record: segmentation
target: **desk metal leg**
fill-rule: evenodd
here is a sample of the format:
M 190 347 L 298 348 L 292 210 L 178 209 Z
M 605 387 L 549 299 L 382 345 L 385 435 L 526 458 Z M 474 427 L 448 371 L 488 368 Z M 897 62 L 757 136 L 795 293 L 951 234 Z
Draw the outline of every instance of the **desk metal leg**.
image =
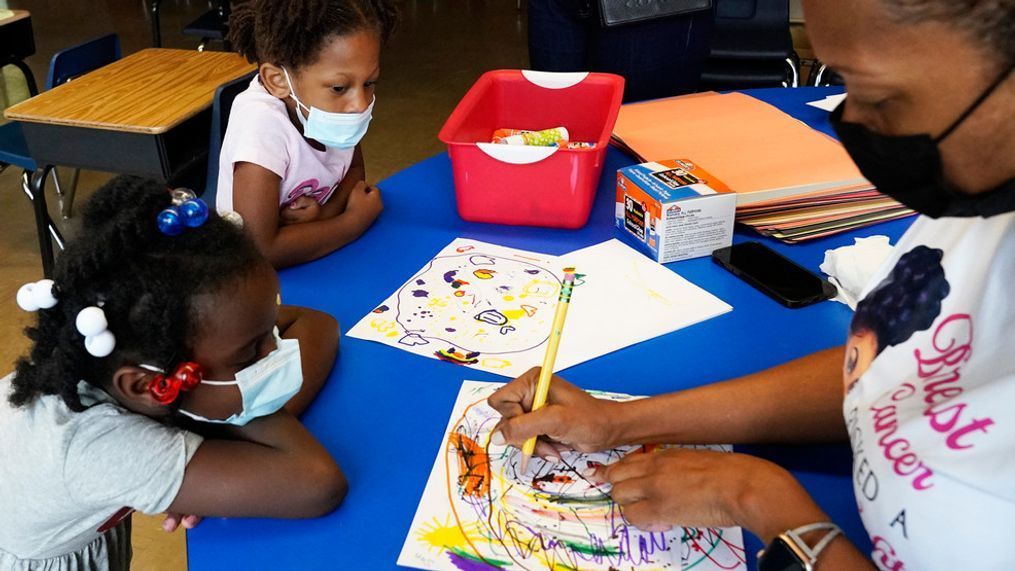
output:
M 151 6 L 150 10 L 151 18 L 152 36 L 153 46 L 157 48 L 161 47 L 160 11 L 159 10 L 160 0 L 151 0 Z
M 46 166 L 38 169 L 34 173 L 26 170 L 23 175 L 23 188 L 33 203 L 36 225 L 44 276 L 48 278 L 52 276 L 54 263 L 54 255 L 50 232 L 54 232 L 53 238 L 63 242 L 55 228 L 51 229 L 44 193 L 45 181 L 52 167 Z

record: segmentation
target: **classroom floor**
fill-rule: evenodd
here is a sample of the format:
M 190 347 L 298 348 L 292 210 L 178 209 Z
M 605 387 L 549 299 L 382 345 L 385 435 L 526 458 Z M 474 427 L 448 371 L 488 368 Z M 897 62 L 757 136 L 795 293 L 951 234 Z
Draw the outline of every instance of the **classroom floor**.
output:
M 376 182 L 395 172 L 443 150 L 435 135 L 456 103 L 481 72 L 491 69 L 524 67 L 527 62 L 525 18 L 513 0 L 403 0 L 403 25 L 385 50 L 374 123 L 363 144 L 369 179 Z M 50 57 L 60 49 L 112 31 L 119 33 L 125 55 L 152 45 L 145 0 L 108 0 L 92 2 L 69 2 L 61 0 L 0 0 L 0 8 L 28 9 L 32 14 L 37 54 L 28 60 L 40 85 L 44 82 Z M 42 279 L 31 207 L 20 188 L 20 171 L 12 168 L 0 173 L 0 212 L 7 212 L 0 236 L 0 305 L 8 318 L 0 320 L 0 377 L 12 368 L 15 360 L 29 346 L 21 332 L 32 316 L 19 310 L 14 301 L 16 289 L 26 282 Z M 134 516 L 134 569 L 173 571 L 187 569 L 184 533 L 166 534 L 160 529 L 161 517 Z M 206 1 L 166 0 L 162 1 L 162 34 L 164 47 L 195 49 L 198 39 L 181 36 L 178 30 L 209 7 Z M 108 173 L 83 172 L 75 204 L 80 205 L 93 190 L 111 177 Z M 55 215 L 57 201 L 49 181 L 49 203 Z M 73 234 L 73 219 L 63 222 L 66 234 Z M 798 46 L 807 41 L 795 30 Z

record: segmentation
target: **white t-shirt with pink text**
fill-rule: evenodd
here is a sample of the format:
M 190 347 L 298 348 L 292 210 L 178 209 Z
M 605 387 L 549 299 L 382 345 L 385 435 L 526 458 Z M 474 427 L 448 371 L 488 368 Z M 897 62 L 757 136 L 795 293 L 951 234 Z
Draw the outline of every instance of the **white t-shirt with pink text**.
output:
M 338 149 L 328 148 L 321 152 L 310 145 L 291 121 L 283 101 L 269 94 L 260 83 L 256 75 L 247 89 L 235 97 L 221 151 L 217 190 L 216 207 L 220 212 L 233 210 L 233 173 L 235 162 L 248 162 L 259 165 L 281 177 L 278 200 L 280 208 L 305 195 L 313 197 L 322 205 L 326 202 L 347 173 L 353 157 L 354 149 Z
M 873 332 L 879 346 L 873 360 L 845 395 L 844 412 L 854 453 L 853 482 L 861 516 L 873 543 L 872 559 L 881 569 L 900 571 L 974 569 L 981 570 L 1015 570 L 1015 212 L 986 218 L 917 219 L 864 294 L 868 308 L 858 307 L 851 333 L 851 343 L 858 330 Z M 852 345 L 847 345 L 847 371 L 850 367 Z M 864 361 L 862 353 L 852 357 Z

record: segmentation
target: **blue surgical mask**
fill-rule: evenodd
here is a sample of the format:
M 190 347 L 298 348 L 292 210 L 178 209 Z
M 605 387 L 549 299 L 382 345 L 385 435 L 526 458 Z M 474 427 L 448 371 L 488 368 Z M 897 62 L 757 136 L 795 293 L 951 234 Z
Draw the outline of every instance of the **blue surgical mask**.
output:
M 242 396 L 243 407 L 242 411 L 225 419 L 209 419 L 181 409 L 180 413 L 195 420 L 203 422 L 244 426 L 253 419 L 275 413 L 279 410 L 300 390 L 303 381 L 299 345 L 297 340 L 280 338 L 276 329 L 275 333 L 276 349 L 263 358 L 236 373 L 234 380 L 224 381 L 202 380 L 201 386 L 237 386 Z
M 303 127 L 305 137 L 315 140 L 328 147 L 332 148 L 345 149 L 355 147 L 367 132 L 376 98 L 372 100 L 369 106 L 362 113 L 336 113 L 324 111 L 315 107 L 309 107 L 303 104 L 296 95 L 287 70 L 282 67 L 290 90 L 289 96 L 296 102 L 296 115 Z M 305 109 L 307 117 L 303 117 Z

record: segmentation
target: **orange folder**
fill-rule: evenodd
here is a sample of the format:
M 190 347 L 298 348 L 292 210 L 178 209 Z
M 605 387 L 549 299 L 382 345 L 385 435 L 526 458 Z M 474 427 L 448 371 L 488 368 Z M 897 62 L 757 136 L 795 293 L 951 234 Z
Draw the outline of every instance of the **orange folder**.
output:
M 701 93 L 622 106 L 613 134 L 620 144 L 648 161 L 687 157 L 711 172 L 737 193 L 739 206 L 764 201 L 849 188 L 870 187 L 841 145 L 835 139 L 815 130 L 768 104 L 741 93 Z

